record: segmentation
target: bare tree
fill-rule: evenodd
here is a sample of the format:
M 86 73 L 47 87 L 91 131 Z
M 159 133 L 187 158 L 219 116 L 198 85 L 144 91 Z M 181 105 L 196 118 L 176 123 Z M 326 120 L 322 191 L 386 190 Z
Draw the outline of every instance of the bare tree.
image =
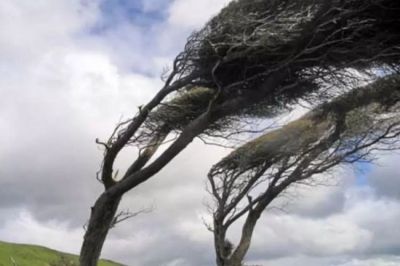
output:
M 270 0 L 239 0 L 231 3 L 199 31 L 190 36 L 183 52 L 176 57 L 162 87 L 152 100 L 140 108 L 135 117 L 118 125 L 107 141 L 96 140 L 104 149 L 104 159 L 97 178 L 104 184 L 104 191 L 99 197 L 92 208 L 80 255 L 80 265 L 85 266 L 95 266 L 109 230 L 114 223 L 120 201 L 124 194 L 154 176 L 189 144 L 194 138 L 205 135 L 216 136 L 227 136 L 238 131 L 234 125 L 244 117 L 255 116 L 272 116 L 300 99 L 325 99 L 325 92 L 350 86 L 360 79 L 361 75 L 354 75 L 355 71 L 366 73 L 369 79 L 375 79 L 374 70 L 378 67 L 387 72 L 397 71 L 399 59 L 400 25 L 398 13 L 400 5 L 397 1 L 383 0 L 312 0 L 305 1 L 293 0 L 280 1 Z M 139 149 L 139 155 L 120 177 L 114 170 L 114 163 L 121 150 L 131 144 Z M 153 158 L 160 146 L 168 142 L 168 146 L 161 154 Z
M 209 174 L 210 191 L 216 204 L 213 213 L 213 227 L 215 248 L 217 256 L 217 266 L 241 266 L 249 247 L 256 224 L 264 210 L 291 185 L 298 184 L 317 184 L 319 174 L 325 173 L 340 164 L 351 164 L 361 160 L 369 160 L 372 152 L 378 150 L 391 150 L 400 149 L 400 75 L 393 75 L 381 79 L 365 87 L 353 90 L 335 99 L 316 108 L 299 119 L 287 124 L 281 128 L 267 133 L 240 147 L 214 166 Z M 244 218 L 240 240 L 234 248 L 227 238 L 227 233 L 230 227 L 241 218 Z M 227 253 L 227 242 L 230 247 Z

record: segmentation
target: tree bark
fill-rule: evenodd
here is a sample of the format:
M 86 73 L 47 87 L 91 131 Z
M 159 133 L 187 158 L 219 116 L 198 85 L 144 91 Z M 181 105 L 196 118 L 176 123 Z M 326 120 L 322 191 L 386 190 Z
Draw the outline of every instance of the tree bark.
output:
M 217 266 L 227 266 L 227 258 L 231 254 L 226 254 L 225 250 L 226 234 L 226 232 L 222 225 L 221 227 L 222 222 L 221 220 L 221 223 L 214 223 L 214 244 L 216 255 L 216 262 Z
M 229 262 L 229 266 L 242 266 L 243 264 L 244 259 L 250 246 L 251 241 L 255 226 L 260 216 L 259 212 L 255 214 L 251 213 L 250 213 L 246 220 L 242 230 L 242 236 L 239 243 L 237 247 L 230 258 Z
M 81 248 L 80 257 L 80 266 L 97 266 L 97 263 L 100 257 L 102 248 L 107 235 L 109 231 L 112 226 L 121 198 L 120 196 L 110 196 L 106 191 L 101 195 L 95 203 L 91 210 L 91 214 L 87 230 L 85 234 L 83 243 Z

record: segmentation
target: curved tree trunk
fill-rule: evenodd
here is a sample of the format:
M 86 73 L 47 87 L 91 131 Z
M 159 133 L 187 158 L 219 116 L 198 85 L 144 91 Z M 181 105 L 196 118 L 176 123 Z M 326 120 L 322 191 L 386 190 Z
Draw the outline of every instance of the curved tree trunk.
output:
M 251 213 L 250 213 L 246 220 L 242 230 L 242 235 L 239 243 L 229 260 L 229 266 L 242 266 L 243 264 L 244 259 L 249 249 L 252 237 L 255 227 L 256 224 L 260 216 L 259 212 L 255 214 Z
M 109 231 L 112 226 L 121 198 L 120 196 L 110 196 L 106 191 L 100 196 L 93 207 L 92 207 L 90 219 L 88 223 L 88 227 L 85 233 L 83 242 L 80 253 L 80 266 L 97 266 L 97 263 L 100 257 L 102 248 L 107 235 Z

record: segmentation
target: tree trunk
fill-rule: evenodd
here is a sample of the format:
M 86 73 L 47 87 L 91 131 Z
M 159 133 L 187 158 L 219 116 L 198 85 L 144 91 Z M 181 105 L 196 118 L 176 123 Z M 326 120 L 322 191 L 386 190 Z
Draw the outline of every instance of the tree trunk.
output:
M 238 245 L 231 256 L 229 262 L 229 266 L 242 266 L 243 264 L 244 259 L 250 246 L 251 241 L 255 226 L 260 216 L 260 213 L 254 213 L 250 212 L 248 216 L 242 229 L 242 233 L 240 241 Z
M 90 218 L 87 229 L 84 236 L 84 240 L 81 248 L 80 257 L 80 266 L 97 266 L 97 263 L 100 257 L 102 248 L 107 235 L 111 227 L 119 205 L 121 198 L 120 196 L 110 196 L 106 191 L 99 197 L 95 204 L 92 208 Z
M 226 254 L 225 248 L 225 244 L 226 240 L 225 238 L 226 232 L 220 224 L 216 224 L 214 220 L 214 244 L 216 255 L 216 262 L 217 266 L 227 266 L 227 257 L 231 254 Z

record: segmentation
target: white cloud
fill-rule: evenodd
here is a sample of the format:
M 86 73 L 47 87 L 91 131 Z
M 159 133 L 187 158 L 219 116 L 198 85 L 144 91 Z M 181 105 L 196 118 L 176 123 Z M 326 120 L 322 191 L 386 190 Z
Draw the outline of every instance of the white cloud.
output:
M 324 219 L 314 219 L 298 217 L 291 215 L 265 215 L 264 221 L 260 221 L 258 228 L 253 241 L 254 249 L 264 253 L 286 257 L 289 253 L 322 256 L 330 256 L 362 251 L 372 239 L 371 232 L 359 227 L 351 221 L 339 216 L 335 216 Z M 290 252 L 286 250 L 290 247 Z
M 169 17 L 168 22 L 178 28 L 188 29 L 197 29 L 200 27 L 209 19 L 214 15 L 218 13 L 219 10 L 228 4 L 232 0 L 205 0 L 201 1 L 191 0 L 175 0 L 171 5 L 169 11 Z
M 58 221 L 50 220 L 44 223 L 38 221 L 31 215 L 29 211 L 19 209 L 11 220 L 10 218 L 0 229 L 0 235 L 2 240 L 11 242 L 35 244 L 41 244 L 45 241 L 49 248 L 58 249 L 68 252 L 77 253 L 80 247 L 75 244 L 81 242 L 83 232 L 83 228 L 77 229 L 71 229 L 64 223 Z
M 359 259 L 352 259 L 349 261 L 342 264 L 338 264 L 334 266 L 396 266 L 400 264 L 400 257 L 385 257 L 387 258 L 369 259 L 363 259 L 365 260 Z
M 48 51 L 49 48 L 54 48 L 60 46 L 64 46 L 70 39 L 71 35 L 76 34 L 84 27 L 91 25 L 96 19 L 98 15 L 98 11 L 95 4 L 85 3 L 79 0 L 65 1 L 27 1 L 19 0 L 13 1 L 8 0 L 0 2 L 0 22 L 2 26 L 0 30 L 0 55 L 9 62 L 14 61 L 21 62 L 25 64 L 29 61 L 34 61 L 39 57 Z

